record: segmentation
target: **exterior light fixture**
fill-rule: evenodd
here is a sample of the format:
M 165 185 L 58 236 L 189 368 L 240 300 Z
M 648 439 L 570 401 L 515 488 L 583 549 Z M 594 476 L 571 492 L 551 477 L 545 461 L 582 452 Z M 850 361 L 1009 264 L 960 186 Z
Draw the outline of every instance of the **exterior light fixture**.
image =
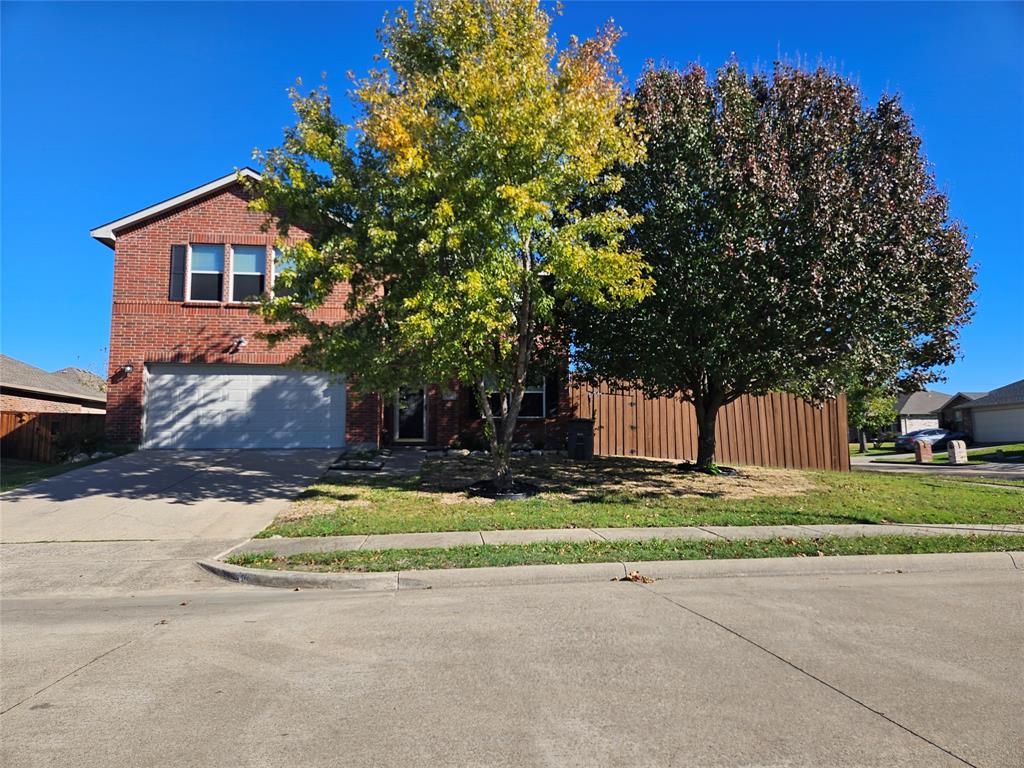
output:
M 126 363 L 121 366 L 120 369 L 124 374 L 131 374 L 134 370 L 134 366 L 130 363 Z

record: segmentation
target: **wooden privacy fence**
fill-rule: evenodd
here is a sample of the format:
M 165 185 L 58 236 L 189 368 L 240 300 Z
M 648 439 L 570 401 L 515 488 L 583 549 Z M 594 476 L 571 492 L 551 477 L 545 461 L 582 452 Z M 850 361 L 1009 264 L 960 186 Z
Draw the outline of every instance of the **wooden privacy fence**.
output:
M 1 412 L 0 417 L 0 453 L 5 457 L 34 461 L 50 462 L 58 459 L 61 451 L 81 450 L 83 445 L 93 444 L 103 436 L 105 414 L 66 413 Z
M 762 397 L 744 396 L 719 410 L 716 432 L 716 458 L 719 463 L 850 471 L 847 437 L 847 413 L 845 395 L 817 407 L 792 394 L 772 393 Z M 647 399 L 639 390 L 614 390 L 605 385 L 573 384 L 570 388 L 571 407 L 575 416 L 595 419 L 595 454 L 695 460 L 697 453 L 697 422 L 693 405 L 673 398 Z

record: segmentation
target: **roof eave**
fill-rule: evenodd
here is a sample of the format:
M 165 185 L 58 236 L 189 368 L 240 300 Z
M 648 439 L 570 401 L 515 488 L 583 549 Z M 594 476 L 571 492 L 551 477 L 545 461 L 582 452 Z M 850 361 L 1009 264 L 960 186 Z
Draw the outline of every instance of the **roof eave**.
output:
M 6 384 L 0 383 L 0 390 L 9 392 L 11 391 L 65 398 L 71 400 L 79 400 L 106 405 L 106 394 L 93 396 L 94 395 L 83 393 L 76 393 L 40 387 L 12 384 Z

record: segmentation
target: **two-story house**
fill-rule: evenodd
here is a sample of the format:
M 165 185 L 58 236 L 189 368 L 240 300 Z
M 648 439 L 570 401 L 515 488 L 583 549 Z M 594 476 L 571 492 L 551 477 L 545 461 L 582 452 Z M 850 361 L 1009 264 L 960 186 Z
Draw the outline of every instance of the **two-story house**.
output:
M 94 229 L 90 235 L 115 251 L 106 430 L 110 439 L 151 448 L 274 448 L 376 446 L 384 442 L 450 443 L 457 435 L 480 425 L 470 395 L 437 387 L 411 388 L 387 397 L 357 397 L 338 376 L 286 367 L 299 343 L 282 343 L 272 349 L 257 335 L 268 327 L 252 310 L 252 297 L 274 289 L 277 231 L 264 229 L 265 215 L 249 210 L 247 190 L 235 172 Z M 542 437 L 566 399 L 564 385 L 552 381 L 527 393 L 523 415 L 524 436 Z M 344 319 L 344 287 L 315 316 L 326 321 Z M 259 178 L 256 170 L 242 169 L 242 177 Z M 306 233 L 292 229 L 291 238 L 303 238 Z

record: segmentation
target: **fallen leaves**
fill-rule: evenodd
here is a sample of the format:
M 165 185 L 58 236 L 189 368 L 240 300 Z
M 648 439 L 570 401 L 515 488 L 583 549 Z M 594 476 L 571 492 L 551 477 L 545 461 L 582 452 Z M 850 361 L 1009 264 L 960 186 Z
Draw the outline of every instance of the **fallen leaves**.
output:
M 640 573 L 639 571 L 633 570 L 628 572 L 626 576 L 619 580 L 624 581 L 629 581 L 634 583 L 649 584 L 655 582 L 654 578 Z

